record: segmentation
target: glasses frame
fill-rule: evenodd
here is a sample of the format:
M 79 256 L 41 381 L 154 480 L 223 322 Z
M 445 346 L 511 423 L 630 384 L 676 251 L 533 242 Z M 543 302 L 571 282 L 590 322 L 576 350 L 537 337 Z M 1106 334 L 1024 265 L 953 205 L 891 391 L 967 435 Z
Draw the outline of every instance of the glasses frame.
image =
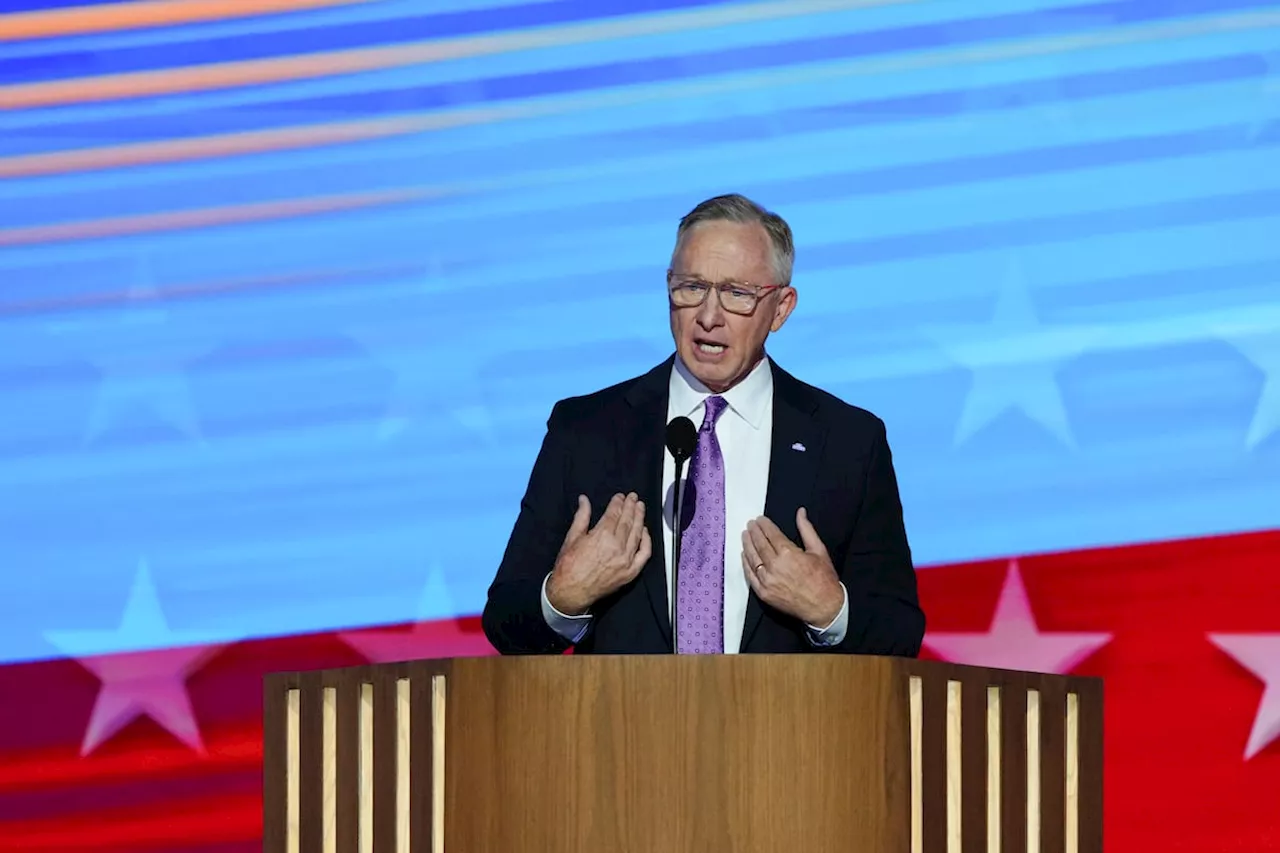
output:
M 717 292 L 720 307 L 727 312 L 742 316 L 750 316 L 754 313 L 763 297 L 787 286 L 781 284 L 763 285 L 757 286 L 747 282 L 735 282 L 731 281 L 714 283 L 693 276 L 687 283 L 698 283 L 708 286 L 700 301 L 691 305 L 677 305 L 674 300 L 672 281 L 677 275 L 673 269 L 667 269 L 666 278 L 669 300 L 674 308 L 700 308 L 713 290 Z M 738 289 L 752 289 L 753 301 L 749 310 L 737 311 L 725 306 L 724 292 L 729 288 Z

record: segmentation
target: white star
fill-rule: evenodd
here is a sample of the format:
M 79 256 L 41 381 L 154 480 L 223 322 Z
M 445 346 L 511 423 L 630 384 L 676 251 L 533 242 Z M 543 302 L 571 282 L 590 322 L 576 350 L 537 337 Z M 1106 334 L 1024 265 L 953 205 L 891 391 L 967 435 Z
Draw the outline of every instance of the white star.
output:
M 996 65 L 968 60 L 959 63 L 959 76 L 966 84 L 961 94 L 964 122 L 982 130 L 991 130 L 991 121 L 1007 121 L 1000 113 L 1017 118 L 1018 113 L 1039 123 L 1042 128 L 1064 132 L 1073 128 L 1077 121 L 1077 103 L 1063 85 L 1062 78 L 1072 74 L 1072 53 L 1050 49 L 1035 56 L 1034 65 L 1022 78 L 1012 80 L 999 74 L 1002 63 Z M 1029 45 L 1039 41 L 1051 42 L 1060 39 L 1063 34 L 1115 25 L 1110 16 L 1093 13 L 1045 12 L 1036 14 L 1019 38 Z M 952 30 L 952 44 L 974 50 L 975 39 L 1008 37 L 998 32 L 987 34 L 975 32 L 973 21 L 966 20 Z
M 1099 332 L 1085 327 L 1041 328 L 1032 307 L 1021 263 L 1015 258 L 1009 261 L 992 322 L 978 325 L 928 327 L 926 331 L 951 360 L 973 371 L 972 384 L 956 429 L 955 440 L 957 446 L 1009 410 L 1019 410 L 1070 447 L 1074 442 L 1056 375 L 1061 364 L 1085 351 Z
M 203 744 L 185 685 L 186 679 L 223 647 L 210 641 L 206 634 L 169 630 L 150 576 L 147 561 L 140 562 L 120 624 L 115 630 L 45 631 L 46 640 L 95 674 L 102 681 L 82 744 L 81 755 L 87 755 L 130 722 L 145 714 L 191 748 L 203 753 Z
M 393 384 L 388 403 L 378 427 L 378 440 L 386 441 L 402 435 L 417 422 L 439 418 L 442 413 L 489 445 L 495 440 L 494 423 L 489 407 L 478 392 L 481 383 L 466 369 L 466 360 L 460 357 L 452 341 L 441 342 L 430 332 L 428 319 L 439 300 L 447 297 L 450 289 L 439 255 L 432 255 L 423 274 L 397 286 L 408 296 L 382 312 L 376 321 L 348 327 L 344 332 L 391 373 Z
M 1256 112 L 1257 120 L 1253 123 L 1249 133 L 1249 142 L 1257 142 L 1277 121 L 1277 110 L 1280 110 L 1280 51 L 1269 51 L 1259 55 L 1267 69 L 1259 89 L 1261 102 Z
M 172 325 L 169 312 L 158 304 L 159 293 L 153 284 L 148 259 L 139 259 L 134 281 L 128 289 L 128 306 L 100 310 L 88 319 L 61 322 L 53 328 L 54 333 L 75 335 L 84 354 L 103 374 L 83 434 L 86 444 L 99 438 L 110 425 L 135 407 L 148 410 L 202 446 L 205 441 L 185 370 L 188 364 L 212 349 L 212 345 L 195 337 L 190 329 Z
M 1244 757 L 1246 761 L 1254 757 L 1280 736 L 1280 634 L 1208 634 L 1209 640 L 1264 683 L 1264 691 L 1245 750 Z
M 340 633 L 340 638 L 373 663 L 438 658 L 492 655 L 496 653 L 485 637 L 476 619 L 459 619 L 441 567 L 437 562 L 432 566 L 417 607 L 417 621 L 407 630 L 380 630 Z
M 1247 447 L 1252 449 L 1280 429 L 1280 330 L 1266 326 L 1251 329 L 1243 327 L 1233 329 L 1221 328 L 1216 330 L 1248 359 L 1263 372 L 1263 387 L 1246 438 Z
M 1111 640 L 1112 634 L 1094 633 L 1047 633 L 1039 630 L 1021 577 L 1018 562 L 1014 560 L 1009 563 L 1008 573 L 988 631 L 984 633 L 956 633 L 928 632 L 923 643 L 941 657 L 954 663 L 1050 674 L 1067 674 L 1088 657 Z
M 451 618 L 457 615 L 452 595 L 447 585 L 442 565 L 438 561 L 432 563 L 425 583 L 419 599 L 415 615 L 418 622 L 425 622 L 445 618 Z
M 458 355 L 423 340 L 422 320 L 398 316 L 376 325 L 348 328 L 345 333 L 357 342 L 392 374 L 393 384 L 388 403 L 378 429 L 378 440 L 386 441 L 401 435 L 413 427 L 415 423 L 445 416 L 487 443 L 494 442 L 494 427 L 489 408 L 484 401 L 476 398 L 477 381 L 460 367 Z M 458 388 L 471 389 L 460 393 Z

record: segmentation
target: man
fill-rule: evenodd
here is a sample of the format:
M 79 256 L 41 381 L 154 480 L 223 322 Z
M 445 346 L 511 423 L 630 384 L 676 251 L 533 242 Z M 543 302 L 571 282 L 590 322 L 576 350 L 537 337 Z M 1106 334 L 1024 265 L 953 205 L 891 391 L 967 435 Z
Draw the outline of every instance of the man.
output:
M 487 638 L 503 654 L 606 653 L 759 653 L 830 652 L 914 656 L 919 652 L 924 626 L 893 465 L 882 421 L 790 376 L 765 355 L 766 338 L 783 327 L 798 302 L 791 278 L 795 249 L 786 221 L 739 195 L 704 201 L 681 220 L 667 278 L 670 321 L 677 354 L 641 377 L 555 405 L 482 619 Z M 675 465 L 665 446 L 666 424 L 676 416 L 688 416 L 699 435 L 684 481 L 683 534 L 674 609 L 670 568 Z

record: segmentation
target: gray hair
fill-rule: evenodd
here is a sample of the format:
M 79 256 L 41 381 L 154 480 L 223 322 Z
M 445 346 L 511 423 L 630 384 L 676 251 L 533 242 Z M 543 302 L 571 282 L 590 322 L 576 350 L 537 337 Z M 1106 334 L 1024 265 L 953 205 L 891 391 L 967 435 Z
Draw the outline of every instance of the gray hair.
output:
M 676 243 L 677 251 L 683 237 L 691 230 L 702 223 L 714 221 L 728 221 L 738 223 L 758 223 L 764 228 L 769 237 L 772 248 L 772 264 L 777 284 L 790 285 L 795 253 L 792 231 L 786 221 L 781 217 L 740 194 L 728 194 L 715 197 L 702 202 L 682 218 L 678 226 Z

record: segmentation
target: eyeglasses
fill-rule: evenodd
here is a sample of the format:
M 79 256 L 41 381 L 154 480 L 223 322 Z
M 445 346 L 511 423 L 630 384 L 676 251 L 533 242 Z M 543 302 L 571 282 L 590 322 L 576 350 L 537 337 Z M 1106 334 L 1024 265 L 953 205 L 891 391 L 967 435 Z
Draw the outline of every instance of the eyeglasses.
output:
M 723 309 L 728 312 L 743 315 L 749 315 L 753 313 L 760 299 L 772 291 L 780 288 L 784 285 L 771 285 L 756 287 L 747 283 L 727 282 L 714 284 L 695 277 L 676 275 L 672 270 L 667 271 L 667 282 L 670 299 L 673 306 L 680 308 L 700 307 L 706 300 L 709 293 L 713 290 L 718 291 L 720 303 Z

